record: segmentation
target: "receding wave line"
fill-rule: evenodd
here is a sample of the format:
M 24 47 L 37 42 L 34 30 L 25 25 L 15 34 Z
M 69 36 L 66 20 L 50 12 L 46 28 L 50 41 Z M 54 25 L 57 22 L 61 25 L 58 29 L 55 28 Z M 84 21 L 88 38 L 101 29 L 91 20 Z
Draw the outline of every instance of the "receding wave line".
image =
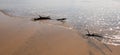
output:
M 7 16 L 11 17 L 15 17 L 24 18 L 24 17 L 15 16 L 10 14 L 3 10 L 0 10 L 0 12 Z
M 9 14 L 3 10 L 0 10 L 0 12 L 1 12 L 5 15 L 12 17 L 16 17 Z

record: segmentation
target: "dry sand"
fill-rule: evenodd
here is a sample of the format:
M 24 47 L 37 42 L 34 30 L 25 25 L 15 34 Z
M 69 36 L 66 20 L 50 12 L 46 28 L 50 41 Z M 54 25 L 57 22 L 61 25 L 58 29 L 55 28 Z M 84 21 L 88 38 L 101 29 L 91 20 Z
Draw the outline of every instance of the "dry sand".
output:
M 26 18 L 22 18 L 12 17 L 7 16 L 4 14 L 0 12 L 0 55 L 120 55 L 119 48 L 120 50 L 120 48 L 118 45 L 117 47 L 113 46 L 108 46 L 113 50 L 112 53 L 105 49 L 104 48 L 103 46 L 102 51 L 99 50 L 98 50 L 100 48 L 98 47 L 94 47 L 90 46 L 91 45 L 87 43 L 90 41 L 86 41 L 88 40 L 82 38 L 82 35 L 79 35 L 75 32 L 77 31 L 72 30 L 62 27 L 55 25 L 42 24 L 38 22 L 34 22 Z M 101 52 L 104 50 L 105 50 L 104 53 Z M 92 45 L 94 45 L 93 43 Z M 96 49 L 97 48 L 98 48 L 98 49 Z

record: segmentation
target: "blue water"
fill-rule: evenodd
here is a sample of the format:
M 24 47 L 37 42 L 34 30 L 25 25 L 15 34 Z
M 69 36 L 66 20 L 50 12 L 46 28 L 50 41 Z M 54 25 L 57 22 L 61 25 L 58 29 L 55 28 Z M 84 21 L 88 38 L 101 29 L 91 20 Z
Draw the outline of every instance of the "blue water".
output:
M 49 16 L 53 18 L 51 19 L 62 18 L 68 18 L 67 21 L 67 23 L 71 25 L 75 29 L 76 29 L 83 34 L 84 34 L 88 33 L 84 30 L 88 29 L 91 33 L 97 33 L 102 35 L 106 38 L 108 38 L 106 39 L 108 40 L 104 39 L 101 41 L 107 44 L 118 45 L 120 45 L 120 1 L 118 0 L 102 0 L 104 1 L 100 0 L 18 0 L 20 1 L 16 0 L 0 0 L 0 10 L 4 10 L 3 11 L 14 16 L 22 17 L 26 17 L 30 18 L 37 17 L 39 15 L 45 16 Z

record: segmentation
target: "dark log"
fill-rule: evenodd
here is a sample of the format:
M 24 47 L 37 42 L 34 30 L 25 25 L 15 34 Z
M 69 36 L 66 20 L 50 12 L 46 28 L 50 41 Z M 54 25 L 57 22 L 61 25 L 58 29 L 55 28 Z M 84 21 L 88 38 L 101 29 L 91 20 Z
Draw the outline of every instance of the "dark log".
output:
M 89 32 L 85 35 L 91 37 L 96 37 L 103 38 L 103 36 L 98 34 L 94 33 L 91 34 L 89 31 L 89 30 L 86 31 Z
M 58 21 L 62 21 L 66 20 L 66 18 L 63 18 L 59 19 L 55 19 Z
M 41 20 L 51 20 L 51 18 L 49 16 L 45 17 L 43 17 L 39 15 L 39 18 L 34 18 L 34 21 Z

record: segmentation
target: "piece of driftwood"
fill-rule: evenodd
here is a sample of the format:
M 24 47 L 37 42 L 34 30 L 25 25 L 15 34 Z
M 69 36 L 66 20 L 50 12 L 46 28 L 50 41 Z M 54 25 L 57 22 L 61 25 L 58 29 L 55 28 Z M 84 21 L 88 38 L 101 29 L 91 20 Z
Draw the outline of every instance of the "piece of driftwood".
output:
M 55 19 L 58 21 L 63 22 L 67 19 L 65 18 L 61 18 L 59 19 Z
M 61 18 L 59 19 L 55 19 L 58 21 L 62 21 L 67 19 L 65 18 Z
M 103 36 L 98 34 L 94 33 L 91 34 L 89 31 L 89 30 L 86 31 L 89 32 L 85 35 L 91 37 L 96 37 L 103 38 Z
M 45 17 L 43 17 L 39 15 L 39 18 L 34 18 L 34 21 L 43 20 L 51 20 L 51 18 L 49 16 Z
M 51 19 L 50 16 L 43 17 L 39 15 L 39 17 L 37 18 L 33 18 L 33 21 L 44 20 L 54 20 L 59 21 L 64 23 L 66 19 L 67 18 L 63 18 L 55 19 Z
M 93 37 L 104 38 L 103 36 L 95 33 L 93 33 L 92 34 L 88 31 L 90 30 L 87 30 L 88 34 L 87 32 L 86 36 L 91 37 Z M 112 51 L 107 45 L 103 43 L 104 47 L 105 46 L 111 53 Z

